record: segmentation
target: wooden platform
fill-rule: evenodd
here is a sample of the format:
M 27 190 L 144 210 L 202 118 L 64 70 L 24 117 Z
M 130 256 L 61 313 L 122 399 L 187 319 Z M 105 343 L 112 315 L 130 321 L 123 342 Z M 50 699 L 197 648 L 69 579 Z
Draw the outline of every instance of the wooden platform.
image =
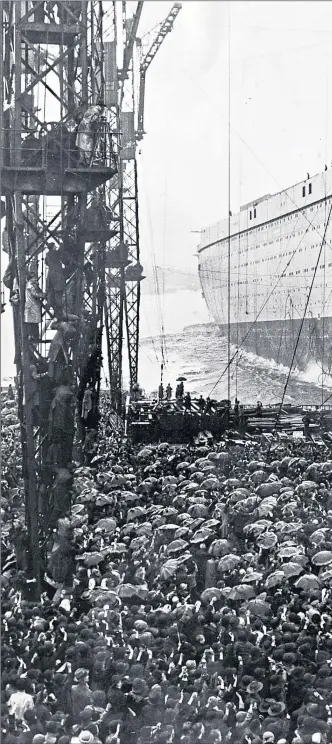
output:
M 2 188 L 4 192 L 8 192 L 20 191 L 25 194 L 40 195 L 59 195 L 66 194 L 87 193 L 94 190 L 99 186 L 111 179 L 116 173 L 116 166 L 92 166 L 88 168 L 79 167 L 71 168 L 66 168 L 62 171 L 52 171 L 48 169 L 37 167 L 18 166 L 16 167 L 2 166 L 1 172 L 2 178 Z
M 19 26 L 20 31 L 29 42 L 38 44 L 69 45 L 72 43 L 74 37 L 79 34 L 80 30 L 79 24 L 71 25 L 62 25 L 54 23 L 47 23 L 47 24 L 31 22 L 27 21 L 28 22 L 22 22 Z

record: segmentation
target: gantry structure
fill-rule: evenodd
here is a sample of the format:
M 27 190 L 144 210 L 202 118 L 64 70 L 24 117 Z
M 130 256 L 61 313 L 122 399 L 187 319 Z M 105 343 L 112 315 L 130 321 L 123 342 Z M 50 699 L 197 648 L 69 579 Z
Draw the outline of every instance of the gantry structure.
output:
M 98 426 L 103 334 L 105 328 L 112 405 L 120 412 L 124 354 L 128 360 L 130 385 L 137 383 L 138 363 L 140 284 L 144 277 L 140 257 L 136 145 L 143 134 L 143 102 L 146 69 L 182 7 L 176 3 L 165 23 L 158 26 L 154 45 L 145 60 L 137 30 L 144 2 L 137 3 L 135 12 L 128 16 L 127 3 L 95 0 L 11 1 L 1 3 L 3 41 L 1 103 L 1 215 L 5 213 L 6 227 L 2 234 L 2 248 L 7 252 L 9 263 L 3 279 L 13 311 L 19 416 L 20 420 L 25 490 L 28 573 L 33 579 L 36 594 L 40 593 L 47 544 L 58 519 L 69 511 L 73 461 L 79 458 L 81 444 Z M 2 310 L 8 306 L 2 296 Z
M 105 58 L 106 101 L 113 118 L 113 127 L 121 131 L 121 145 L 117 174 L 108 187 L 108 203 L 119 224 L 119 234 L 114 239 L 114 252 L 107 265 L 106 295 L 107 309 L 105 316 L 111 399 L 114 407 L 120 412 L 123 368 L 123 361 L 128 360 L 128 374 L 131 390 L 138 381 L 139 332 L 141 282 L 144 277 L 140 257 L 139 205 L 137 149 L 144 135 L 144 109 L 146 72 L 173 25 L 182 7 L 180 3 L 175 3 L 164 20 L 142 39 L 138 35 L 140 21 L 144 3 L 138 2 L 134 13 L 128 15 L 128 2 L 116 2 L 109 34 L 112 38 L 104 44 Z M 118 63 L 116 51 L 119 45 L 124 51 Z

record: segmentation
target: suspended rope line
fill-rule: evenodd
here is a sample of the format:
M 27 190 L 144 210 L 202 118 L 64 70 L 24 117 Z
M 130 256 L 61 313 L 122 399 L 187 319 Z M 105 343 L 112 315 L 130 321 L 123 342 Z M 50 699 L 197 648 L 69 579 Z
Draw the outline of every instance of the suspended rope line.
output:
M 227 346 L 228 371 L 227 392 L 227 397 L 229 401 L 231 398 L 231 379 L 230 375 L 231 367 L 230 363 L 231 353 L 231 58 L 230 35 L 231 22 L 230 17 L 231 13 L 229 0 L 228 5 L 228 252 L 227 293 L 227 323 L 228 327 Z M 228 425 L 229 423 L 229 406 L 228 408 Z
M 281 331 L 280 337 L 278 350 L 276 362 L 279 363 L 279 357 L 281 349 L 282 340 L 285 327 L 285 325 L 287 314 L 287 303 L 289 296 L 288 294 L 288 296 L 285 303 L 285 309 L 284 318 Z
M 144 175 L 144 166 L 142 169 L 142 180 L 146 199 L 148 219 L 149 224 L 150 240 L 150 251 L 152 255 L 152 260 L 153 274 L 155 285 L 156 294 L 157 300 L 157 317 L 159 328 L 159 336 L 161 351 L 163 354 L 163 325 L 162 310 L 160 296 L 160 288 L 156 262 L 153 234 L 151 214 L 150 205 L 148 194 L 145 188 Z
M 164 205 L 164 224 L 163 247 L 163 259 L 162 282 L 162 315 L 161 320 L 162 342 L 162 358 L 164 366 L 166 366 L 167 362 L 166 337 L 165 334 L 164 322 L 165 312 L 165 272 L 166 248 L 166 237 L 167 215 L 166 209 L 167 201 L 167 182 L 165 179 Z

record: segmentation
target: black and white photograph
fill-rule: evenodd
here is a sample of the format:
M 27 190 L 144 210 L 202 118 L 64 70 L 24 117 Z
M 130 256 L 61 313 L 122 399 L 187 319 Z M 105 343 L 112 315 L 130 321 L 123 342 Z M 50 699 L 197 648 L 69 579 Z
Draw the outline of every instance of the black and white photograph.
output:
M 1 603 L 0 614 L 1 744 L 332 744 L 332 0 L 46 0 L 1 0 L 0 110 L 1 282 Z

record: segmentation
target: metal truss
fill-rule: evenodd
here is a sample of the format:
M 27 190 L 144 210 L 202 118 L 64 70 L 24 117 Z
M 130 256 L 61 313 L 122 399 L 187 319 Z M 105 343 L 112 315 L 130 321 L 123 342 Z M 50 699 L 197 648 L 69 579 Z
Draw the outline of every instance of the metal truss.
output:
M 144 278 L 140 258 L 140 246 L 138 192 L 138 171 L 136 155 L 137 144 L 144 134 L 144 105 L 146 72 L 168 33 L 172 30 L 176 18 L 181 8 L 180 3 L 175 3 L 165 20 L 159 26 L 145 56 L 143 54 L 141 40 L 137 38 L 138 28 L 144 2 L 137 2 L 135 11 L 131 16 L 127 15 L 128 3 L 113 3 L 112 41 L 107 43 L 108 63 L 105 67 L 105 83 L 109 96 L 108 104 L 113 110 L 114 124 L 120 135 L 118 142 L 118 164 L 117 175 L 108 193 L 110 205 L 119 222 L 119 232 L 114 245 L 120 259 L 113 264 L 110 258 L 107 282 L 107 299 L 106 326 L 111 398 L 113 404 L 120 413 L 122 401 L 121 393 L 122 385 L 123 358 L 128 357 L 129 386 L 131 391 L 138 380 L 139 330 L 140 312 L 140 283 Z M 117 67 L 114 51 L 117 45 L 117 31 L 121 27 L 124 52 L 122 67 Z M 117 24 L 117 14 L 121 16 Z
M 13 310 L 18 391 L 26 501 L 26 521 L 29 549 L 29 573 L 35 580 L 36 594 L 40 591 L 42 541 L 46 541 L 59 478 L 72 462 L 75 425 L 74 400 L 78 398 L 78 421 L 84 387 L 88 381 L 93 390 L 94 404 L 97 410 L 100 384 L 101 346 L 104 319 L 106 243 L 115 233 L 105 201 L 105 184 L 116 175 L 116 156 L 114 152 L 110 125 L 106 116 L 98 131 L 92 165 L 85 167 L 77 163 L 75 120 L 104 93 L 103 4 L 95 0 L 62 1 L 57 3 L 31 2 L 2 2 L 3 57 L 2 62 L 2 101 L 4 113 L 1 123 L 2 163 L 1 173 L 6 215 L 5 239 L 10 265 L 6 282 Z M 64 314 L 60 321 L 46 298 L 47 276 L 47 259 L 50 243 L 60 250 L 65 273 Z M 30 327 L 25 315 L 28 284 L 32 276 L 42 292 L 40 323 Z M 68 390 L 65 448 L 53 430 L 57 394 L 61 386 Z M 53 353 L 58 336 L 63 362 L 60 373 Z
M 113 111 L 114 125 L 119 133 L 118 146 L 118 161 L 117 176 L 109 186 L 108 197 L 112 213 L 118 221 L 119 231 L 110 251 L 107 275 L 107 313 L 106 326 L 111 397 L 112 405 L 120 412 L 122 403 L 122 377 L 125 346 L 128 357 L 130 386 L 137 382 L 139 323 L 139 309 L 141 272 L 137 269 L 139 262 L 139 234 L 138 211 L 137 174 L 135 153 L 134 92 L 134 62 L 136 47 L 136 34 L 143 5 L 140 1 L 132 18 L 126 18 L 126 3 L 119 4 L 113 3 L 112 40 L 106 44 L 109 62 L 106 66 L 106 91 L 109 90 L 108 106 Z M 117 67 L 113 52 L 117 44 L 117 30 L 121 27 L 124 46 L 123 64 L 121 70 Z M 117 16 L 120 12 L 120 23 L 117 24 Z

